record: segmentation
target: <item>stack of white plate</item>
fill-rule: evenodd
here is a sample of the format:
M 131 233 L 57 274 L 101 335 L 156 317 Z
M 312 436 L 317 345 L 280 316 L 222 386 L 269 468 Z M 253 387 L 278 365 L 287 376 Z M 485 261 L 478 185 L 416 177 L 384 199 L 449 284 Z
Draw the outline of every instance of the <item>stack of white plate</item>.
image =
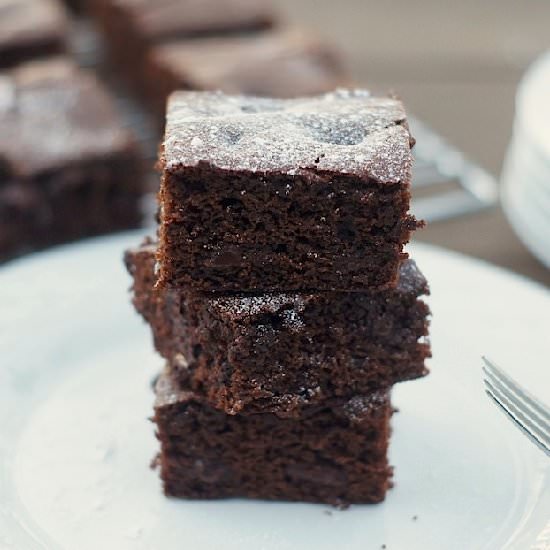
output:
M 516 110 L 513 134 L 502 174 L 502 200 L 504 209 L 511 223 L 521 240 L 546 266 L 550 268 L 550 51 L 539 58 L 530 68 L 520 84 L 516 98 Z

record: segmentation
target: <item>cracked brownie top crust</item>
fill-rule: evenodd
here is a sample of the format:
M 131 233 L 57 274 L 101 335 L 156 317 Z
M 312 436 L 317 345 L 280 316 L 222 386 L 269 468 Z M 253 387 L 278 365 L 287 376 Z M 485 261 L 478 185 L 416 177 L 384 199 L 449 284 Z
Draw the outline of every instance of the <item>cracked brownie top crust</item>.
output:
M 330 171 L 367 177 L 388 184 L 409 181 L 412 162 L 411 147 L 413 142 L 408 129 L 404 108 L 399 100 L 387 97 L 374 97 L 366 90 L 341 90 L 316 97 L 287 100 L 225 95 L 220 93 L 175 92 L 169 99 L 166 134 L 162 163 L 169 170 L 206 163 L 223 170 L 298 173 L 303 170 Z

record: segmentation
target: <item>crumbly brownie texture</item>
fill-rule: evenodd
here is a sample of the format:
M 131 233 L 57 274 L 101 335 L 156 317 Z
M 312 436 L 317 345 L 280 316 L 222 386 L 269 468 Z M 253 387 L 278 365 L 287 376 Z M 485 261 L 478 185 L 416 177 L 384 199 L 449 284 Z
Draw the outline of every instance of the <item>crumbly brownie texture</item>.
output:
M 401 102 L 391 98 L 372 97 L 367 91 L 340 91 L 320 96 L 286 100 L 227 95 L 217 92 L 176 92 L 169 100 L 164 146 L 159 165 L 162 170 L 160 201 L 160 286 L 187 287 L 208 291 L 360 290 L 390 287 L 396 283 L 399 263 L 406 255 L 402 250 L 412 231 L 420 225 L 409 213 L 412 141 Z
M 146 92 L 153 107 L 164 123 L 167 96 L 175 90 L 220 90 L 230 93 L 239 93 L 282 98 L 312 95 L 330 91 L 344 84 L 346 80 L 340 60 L 333 50 L 313 35 L 294 29 L 285 29 L 237 36 L 174 41 L 151 48 L 147 61 L 147 73 L 144 83 L 149 85 Z
M 134 305 L 151 326 L 157 350 L 168 360 L 175 377 L 185 386 L 202 393 L 210 404 L 230 414 L 243 414 L 270 411 L 280 416 L 297 416 L 307 407 L 388 387 L 395 383 L 427 375 L 425 360 L 431 353 L 427 341 L 429 308 L 419 297 L 428 292 L 427 283 L 411 259 L 402 264 L 397 289 L 366 293 L 329 292 L 310 294 L 280 294 L 215 296 L 168 289 L 154 289 L 155 244 L 149 243 L 139 249 L 127 252 L 126 263 L 134 279 Z
M 4 259 L 24 251 L 78 238 L 136 226 L 140 223 L 141 168 L 134 144 L 118 117 L 110 98 L 92 75 L 78 69 L 68 59 L 58 59 L 28 64 L 0 74 L 0 127 L 9 128 L 9 132 L 0 132 L 0 258 Z
M 68 21 L 66 13 L 56 0 L 0 0 L 0 68 L 4 69 L 35 58 L 49 55 L 58 54 L 64 51 Z
M 189 329 L 186 324 L 186 316 L 180 312 L 180 293 L 176 291 L 168 291 L 156 289 L 156 282 L 157 278 L 155 256 L 157 246 L 152 239 L 147 239 L 143 245 L 138 248 L 127 250 L 124 255 L 125 265 L 133 280 L 132 289 L 132 301 L 135 308 L 150 326 L 154 340 L 155 347 L 165 358 L 169 359 L 189 349 L 190 343 L 188 335 Z
M 358 396 L 334 406 L 314 408 L 298 419 L 282 419 L 268 413 L 249 416 L 230 416 L 207 405 L 194 393 L 180 390 L 168 374 L 164 373 L 157 382 L 154 420 L 157 427 L 157 436 L 161 443 L 161 452 L 157 460 L 160 467 L 165 493 L 171 496 L 199 499 L 237 497 L 297 501 L 307 501 L 341 505 L 353 503 L 373 503 L 382 501 L 391 483 L 391 470 L 387 462 L 391 409 L 388 392 L 376 392 L 367 397 Z
M 275 18 L 273 6 L 270 0 L 88 0 L 90 10 L 103 30 L 112 57 L 126 77 L 130 77 L 135 83 L 140 84 L 143 78 L 143 60 L 150 46 L 168 40 L 253 31 L 269 28 L 273 25 Z

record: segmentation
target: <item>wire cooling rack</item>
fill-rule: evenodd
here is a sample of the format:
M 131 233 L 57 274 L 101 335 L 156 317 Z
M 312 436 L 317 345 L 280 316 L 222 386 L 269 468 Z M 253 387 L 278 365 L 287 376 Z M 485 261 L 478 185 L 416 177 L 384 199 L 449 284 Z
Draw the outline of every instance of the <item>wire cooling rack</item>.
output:
M 432 222 L 448 219 L 472 213 L 494 205 L 498 199 L 498 185 L 495 177 L 468 158 L 439 135 L 417 119 L 411 118 L 410 123 L 411 131 L 417 141 L 414 149 L 415 161 L 413 172 L 413 200 L 412 209 L 417 218 Z
M 476 212 L 494 205 L 498 199 L 498 188 L 496 178 L 451 145 L 440 135 L 413 116 L 409 121 L 416 143 L 414 150 L 415 162 L 413 170 L 413 193 L 412 210 L 416 217 L 432 223 Z M 124 120 L 139 142 L 146 162 L 151 166 L 151 197 L 146 200 L 147 219 L 152 220 L 151 214 L 156 209 L 153 198 L 158 178 L 152 170 L 157 154 L 158 138 L 152 121 L 139 102 L 129 94 L 127 89 L 117 78 L 115 73 L 105 69 L 104 58 L 104 47 L 97 32 L 86 20 L 75 23 L 71 47 L 81 67 L 97 69 L 113 92 Z

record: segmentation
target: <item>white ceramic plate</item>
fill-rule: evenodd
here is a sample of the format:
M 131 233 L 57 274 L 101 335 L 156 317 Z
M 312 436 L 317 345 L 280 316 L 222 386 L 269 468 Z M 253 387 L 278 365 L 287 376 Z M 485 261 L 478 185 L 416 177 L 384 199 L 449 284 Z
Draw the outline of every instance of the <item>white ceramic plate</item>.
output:
M 548 244 L 550 237 L 550 104 L 548 100 L 550 87 L 550 50 L 533 63 L 522 80 L 516 96 L 516 109 L 513 134 L 502 172 L 502 199 L 503 207 L 508 218 L 519 237 L 528 248 L 550 269 L 550 248 Z
M 393 397 L 399 412 L 395 415 L 391 459 L 396 468 L 395 487 L 381 506 L 354 506 L 343 512 L 326 506 L 237 500 L 202 502 L 170 500 L 162 495 L 157 474 L 148 467 L 157 447 L 149 420 L 153 400 L 149 384 L 162 362 L 153 353 L 147 328 L 130 307 L 127 291 L 130 281 L 121 263 L 123 249 L 140 241 L 138 233 L 63 248 L 17 262 L 0 271 L 0 549 L 39 549 L 236 550 L 344 549 L 433 550 L 528 548 L 536 541 L 550 515 L 549 462 L 486 399 L 481 384 L 480 354 L 488 354 L 539 395 L 550 402 L 549 293 L 541 287 L 478 262 L 437 249 L 417 245 L 412 252 L 432 284 L 433 346 L 432 374 L 424 380 L 397 386 Z
M 546 159 L 550 159 L 550 105 L 548 101 L 550 86 L 550 49 L 540 55 L 536 61 L 531 65 L 522 79 L 516 95 L 516 122 L 526 133 L 528 139 L 538 147 Z
M 512 139 L 502 173 L 501 197 L 504 210 L 510 222 L 521 240 L 531 251 L 543 263 L 550 269 L 550 248 L 548 244 L 550 237 L 550 163 L 545 171 L 537 168 L 536 157 L 533 150 L 527 148 L 521 136 L 515 135 Z

